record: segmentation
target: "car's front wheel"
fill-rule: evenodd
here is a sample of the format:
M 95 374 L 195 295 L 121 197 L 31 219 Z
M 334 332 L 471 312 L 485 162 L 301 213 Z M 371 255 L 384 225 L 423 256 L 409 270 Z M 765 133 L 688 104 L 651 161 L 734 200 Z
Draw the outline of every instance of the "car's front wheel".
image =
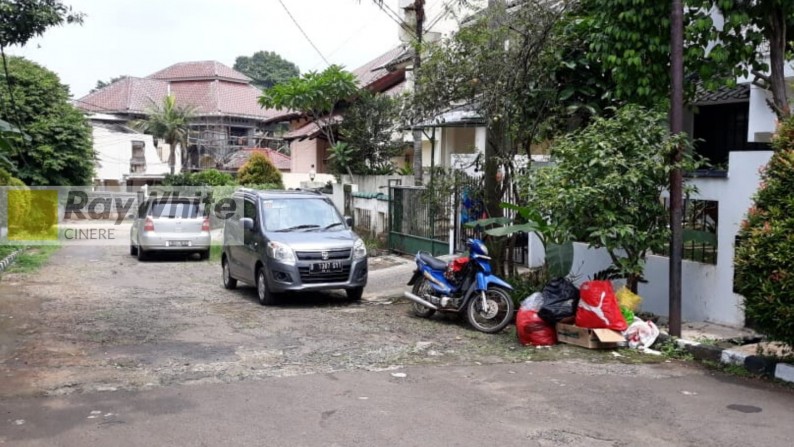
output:
M 346 290 L 347 298 L 352 301 L 360 301 L 362 298 L 364 287 L 357 287 L 355 288 Z
M 276 303 L 275 295 L 268 289 L 265 271 L 263 267 L 260 267 L 257 272 L 256 280 L 256 284 L 258 299 L 260 304 L 264 306 L 272 305 Z

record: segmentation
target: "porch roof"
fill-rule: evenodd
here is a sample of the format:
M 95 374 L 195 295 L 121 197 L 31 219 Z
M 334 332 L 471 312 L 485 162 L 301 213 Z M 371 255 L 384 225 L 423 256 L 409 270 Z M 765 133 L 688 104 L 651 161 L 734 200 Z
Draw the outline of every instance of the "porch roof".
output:
M 413 129 L 440 128 L 449 127 L 477 127 L 485 125 L 485 118 L 476 110 L 477 104 L 468 104 L 455 107 L 438 114 L 432 118 L 409 127 Z
M 693 103 L 695 105 L 711 105 L 744 102 L 748 102 L 750 97 L 750 83 L 739 84 L 734 87 L 723 86 L 713 91 L 707 91 L 699 85 L 696 93 L 696 97 Z

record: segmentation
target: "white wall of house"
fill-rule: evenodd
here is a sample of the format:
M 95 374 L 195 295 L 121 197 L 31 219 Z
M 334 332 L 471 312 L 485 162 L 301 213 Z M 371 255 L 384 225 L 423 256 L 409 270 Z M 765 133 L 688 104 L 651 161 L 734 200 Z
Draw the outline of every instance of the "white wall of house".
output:
M 282 181 L 286 189 L 290 189 L 306 187 L 306 183 L 310 183 L 310 178 L 308 173 L 294 173 L 292 172 L 288 173 L 282 172 Z M 333 183 L 337 182 L 332 174 L 315 174 L 314 184 L 321 186 L 330 181 Z
M 682 316 L 685 321 L 706 321 L 739 326 L 744 324 L 744 313 L 741 307 L 743 297 L 733 292 L 733 264 L 735 239 L 759 183 L 759 169 L 767 164 L 773 152 L 767 151 L 750 152 L 730 152 L 728 178 L 698 178 L 690 182 L 698 188 L 698 193 L 693 199 L 714 200 L 719 202 L 717 263 L 714 265 L 684 260 L 683 264 L 682 287 Z M 668 258 L 663 256 L 649 256 L 646 267 L 647 284 L 640 284 L 639 291 L 644 300 L 642 309 L 660 315 L 668 315 L 668 280 Z M 578 283 L 585 281 L 594 273 L 610 265 L 610 260 L 605 250 L 587 248 L 586 244 L 576 244 L 574 261 L 572 273 L 578 276 Z M 537 262 L 538 250 L 542 255 L 542 248 L 533 246 L 533 259 Z
M 145 145 L 144 151 L 146 162 L 145 174 L 165 174 L 170 172 L 168 163 L 160 160 L 152 136 L 138 133 L 117 132 L 107 128 L 98 126 L 92 126 L 92 131 L 94 148 L 97 153 L 98 165 L 97 163 L 95 178 L 100 181 L 121 182 L 131 173 L 130 162 L 132 155 L 133 141 L 142 141 Z M 164 153 L 167 157 L 169 147 L 165 144 Z M 177 155 L 177 167 L 179 168 L 179 159 Z

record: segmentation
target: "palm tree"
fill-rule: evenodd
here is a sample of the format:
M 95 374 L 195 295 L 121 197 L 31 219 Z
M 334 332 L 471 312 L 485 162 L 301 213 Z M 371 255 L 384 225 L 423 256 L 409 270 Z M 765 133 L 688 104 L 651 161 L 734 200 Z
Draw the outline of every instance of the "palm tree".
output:
M 193 107 L 177 107 L 174 95 L 168 95 L 163 100 L 162 105 L 152 104 L 148 111 L 145 119 L 133 122 L 132 127 L 158 138 L 162 138 L 171 147 L 168 161 L 171 175 L 175 174 L 175 155 L 176 145 L 180 143 L 182 150 L 181 162 L 184 167 L 186 160 L 189 123 L 193 116 Z

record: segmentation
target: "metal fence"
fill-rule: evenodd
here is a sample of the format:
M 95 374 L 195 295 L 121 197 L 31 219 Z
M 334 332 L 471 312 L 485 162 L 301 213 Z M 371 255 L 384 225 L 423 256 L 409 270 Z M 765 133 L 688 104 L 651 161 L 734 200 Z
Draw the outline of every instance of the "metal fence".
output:
M 422 187 L 392 186 L 390 190 L 389 229 L 389 245 L 390 249 L 398 252 L 412 254 L 420 250 L 430 252 L 434 255 L 449 254 L 449 239 L 451 227 L 450 218 L 452 212 L 452 205 L 448 198 L 436 197 L 432 191 Z

